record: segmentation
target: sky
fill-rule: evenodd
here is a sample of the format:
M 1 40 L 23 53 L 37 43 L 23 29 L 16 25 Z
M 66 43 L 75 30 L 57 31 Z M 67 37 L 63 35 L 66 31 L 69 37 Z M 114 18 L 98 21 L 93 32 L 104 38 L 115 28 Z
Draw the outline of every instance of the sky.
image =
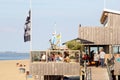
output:
M 104 8 L 120 11 L 120 5 L 119 7 L 120 0 L 106 0 L 104 6 L 104 0 L 32 0 L 32 24 L 32 50 L 45 50 L 49 48 L 50 48 L 49 38 L 50 40 L 52 36 L 52 34 L 56 29 L 56 33 L 59 34 L 60 32 L 62 36 L 61 41 L 63 43 L 70 40 L 78 37 L 78 28 L 80 23 L 83 26 L 102 26 L 100 23 L 101 14 L 102 14 Z M 28 52 L 30 49 L 30 42 L 24 42 L 24 25 L 30 6 L 30 0 L 0 0 L 0 51 L 9 51 L 24 52 Z M 56 23 L 56 27 L 55 25 Z

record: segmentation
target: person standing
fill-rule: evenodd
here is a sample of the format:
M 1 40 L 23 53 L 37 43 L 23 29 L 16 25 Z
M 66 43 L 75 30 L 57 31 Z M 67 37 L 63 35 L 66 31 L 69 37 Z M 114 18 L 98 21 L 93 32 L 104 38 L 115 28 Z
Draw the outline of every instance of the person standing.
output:
M 99 54 L 97 51 L 94 55 L 95 66 L 98 67 L 99 63 L 99 57 L 100 59 Z
M 100 61 L 101 67 L 104 67 L 105 57 L 105 53 L 103 47 L 100 51 L 100 55 L 99 53 L 100 57 Z

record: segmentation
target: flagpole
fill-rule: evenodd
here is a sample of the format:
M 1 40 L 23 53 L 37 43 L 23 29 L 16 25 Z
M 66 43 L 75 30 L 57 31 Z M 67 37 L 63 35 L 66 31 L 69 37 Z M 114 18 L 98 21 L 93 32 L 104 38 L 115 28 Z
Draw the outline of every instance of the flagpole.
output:
M 61 41 L 62 36 L 61 35 L 61 31 L 60 34 L 60 48 L 62 44 Z
M 32 45 L 32 0 L 30 0 L 29 6 L 30 4 L 29 8 L 30 6 L 30 13 L 31 11 L 30 16 L 30 22 L 31 20 L 30 25 L 31 29 L 30 32 L 30 62 L 32 62 L 32 57 L 31 59 L 32 55 L 31 57 Z
M 54 24 L 54 30 L 56 36 L 56 21 Z
M 32 0 L 30 0 L 30 7 L 29 5 L 31 13 L 30 16 L 30 21 L 31 21 L 30 25 L 31 29 L 30 33 L 31 35 L 30 40 L 31 38 L 30 43 L 30 52 L 32 49 Z

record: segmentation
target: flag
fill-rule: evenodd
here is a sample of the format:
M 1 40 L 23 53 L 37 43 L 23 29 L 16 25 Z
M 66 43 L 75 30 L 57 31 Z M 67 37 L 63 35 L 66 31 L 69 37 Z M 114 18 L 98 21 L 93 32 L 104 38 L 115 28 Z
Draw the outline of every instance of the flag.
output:
M 57 43 L 55 43 L 59 46 L 61 46 L 61 34 L 59 34 L 55 37 L 57 38 Z
M 30 41 L 31 39 L 31 34 L 30 36 L 31 28 L 31 11 L 29 9 L 29 13 L 26 19 L 24 31 L 24 42 Z
M 61 39 L 61 34 L 59 34 L 55 37 L 58 39 Z
M 52 34 L 52 38 L 51 41 L 54 46 L 56 43 L 56 32 Z

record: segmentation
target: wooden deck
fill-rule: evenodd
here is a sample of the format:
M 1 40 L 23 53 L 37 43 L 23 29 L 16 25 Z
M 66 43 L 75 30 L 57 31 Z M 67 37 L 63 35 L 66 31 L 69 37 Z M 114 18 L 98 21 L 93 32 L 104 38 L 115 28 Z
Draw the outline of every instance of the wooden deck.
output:
M 51 80 L 56 76 L 60 77 L 61 79 L 59 80 L 62 80 L 64 75 L 72 75 L 79 76 L 80 74 L 80 64 L 79 60 L 80 62 L 79 57 L 78 59 L 80 52 L 78 50 L 74 51 L 70 50 L 68 51 L 64 50 L 66 51 L 62 50 L 63 51 L 58 50 L 60 51 L 56 50 L 50 50 L 52 51 L 48 50 L 50 51 L 31 51 L 31 57 L 30 70 L 30 74 L 32 74 L 35 78 L 35 80 L 47 80 L 49 79 L 45 79 L 48 77 L 50 78 L 51 76 L 51 79 L 48 80 Z M 59 53 L 61 53 L 63 58 L 63 60 L 61 61 L 49 61 L 48 58 L 53 52 L 55 55 Z M 69 56 L 67 57 L 74 56 L 75 56 L 75 54 L 78 54 L 78 57 L 76 55 L 76 58 L 75 62 L 71 62 L 73 61 L 71 60 L 68 62 L 64 61 L 65 57 L 64 59 L 65 54 L 63 53 L 68 52 L 69 54 Z M 45 54 L 46 56 L 46 60 L 44 61 L 42 61 L 38 58 L 42 55 L 40 54 Z

